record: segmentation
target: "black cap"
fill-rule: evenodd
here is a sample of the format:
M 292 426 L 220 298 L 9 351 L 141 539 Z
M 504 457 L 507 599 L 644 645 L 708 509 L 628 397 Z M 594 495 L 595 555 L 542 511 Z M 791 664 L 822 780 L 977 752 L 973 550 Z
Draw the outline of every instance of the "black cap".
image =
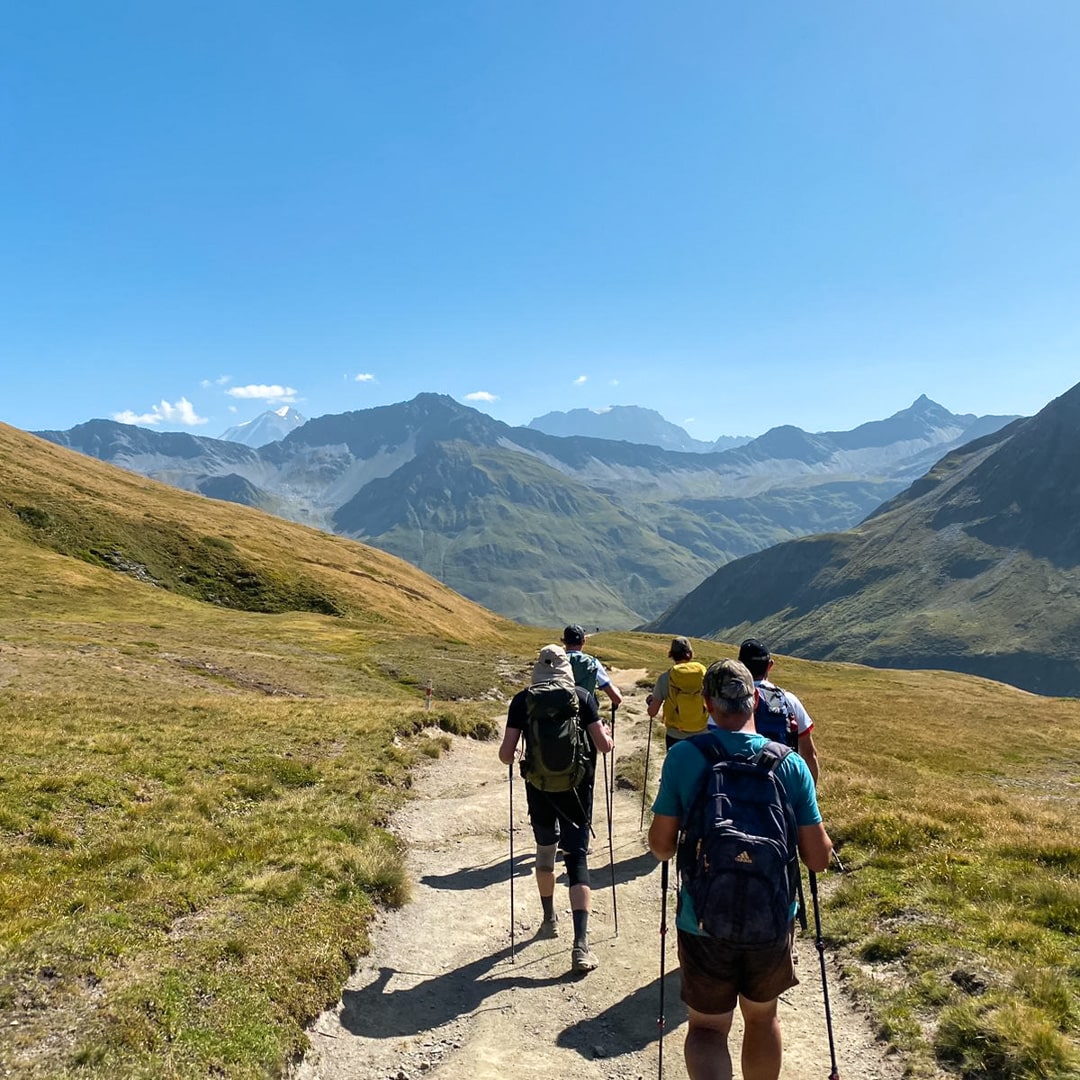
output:
M 578 624 L 570 624 L 564 629 L 562 637 L 562 642 L 568 645 L 579 644 L 583 644 L 586 638 L 586 633 L 582 626 Z
M 740 662 L 747 665 L 754 663 L 768 663 L 771 657 L 768 647 L 759 639 L 749 638 L 741 643 L 738 656 Z

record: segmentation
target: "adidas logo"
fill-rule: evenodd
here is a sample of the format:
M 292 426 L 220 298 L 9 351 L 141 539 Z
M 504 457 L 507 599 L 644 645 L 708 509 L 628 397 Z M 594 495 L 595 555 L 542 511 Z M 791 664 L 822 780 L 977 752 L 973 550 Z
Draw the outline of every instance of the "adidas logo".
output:
M 735 859 L 736 862 L 748 864 L 752 863 L 752 859 L 748 852 L 744 850 Z

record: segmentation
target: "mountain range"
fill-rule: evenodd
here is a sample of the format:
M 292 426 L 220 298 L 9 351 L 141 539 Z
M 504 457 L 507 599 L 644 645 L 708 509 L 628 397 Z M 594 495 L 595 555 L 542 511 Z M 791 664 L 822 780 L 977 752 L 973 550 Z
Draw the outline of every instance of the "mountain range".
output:
M 953 414 L 923 396 L 902 412 L 846 432 L 808 433 L 792 426 L 778 427 L 740 447 L 706 453 L 685 453 L 627 441 L 551 435 L 530 427 L 511 427 L 442 395 L 422 394 L 408 402 L 316 418 L 263 447 L 95 420 L 64 431 L 38 432 L 47 439 L 184 489 L 252 506 L 370 543 L 408 560 L 483 606 L 525 622 L 551 626 L 569 621 L 625 628 L 656 617 L 726 562 L 795 537 L 849 528 L 921 475 L 944 453 L 1013 419 Z
M 668 421 L 657 411 L 637 406 L 611 406 L 597 409 L 579 408 L 564 412 L 558 411 L 548 413 L 531 421 L 527 427 L 561 437 L 579 436 L 617 440 L 656 446 L 665 449 L 683 452 L 704 453 L 719 451 L 746 444 L 753 440 L 748 436 L 722 436 L 712 442 L 694 439 L 681 427 Z
M 761 636 L 776 650 L 813 659 L 843 660 L 880 666 L 958 670 L 991 678 L 1044 694 L 1080 695 L 1080 384 L 1030 418 L 1017 421 L 951 452 L 917 481 L 850 530 L 794 540 L 726 564 L 646 629 L 736 641 L 747 635 Z

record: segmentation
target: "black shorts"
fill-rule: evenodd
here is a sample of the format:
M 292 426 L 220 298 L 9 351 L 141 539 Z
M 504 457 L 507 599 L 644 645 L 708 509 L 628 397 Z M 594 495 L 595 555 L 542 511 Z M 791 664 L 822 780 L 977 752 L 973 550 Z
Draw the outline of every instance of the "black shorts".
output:
M 741 949 L 723 944 L 712 938 L 678 930 L 678 949 L 682 981 L 681 997 L 689 1007 L 699 1012 L 712 1015 L 723 1014 L 734 1010 L 739 995 L 758 1003 L 767 1003 L 797 984 L 792 955 L 792 944 L 794 929 L 793 924 L 787 941 L 776 947 L 763 949 Z
M 538 846 L 557 844 L 563 852 L 586 854 L 589 846 L 591 827 L 593 784 L 591 778 L 576 789 L 566 792 L 543 792 L 526 783 L 527 804 L 535 840 Z

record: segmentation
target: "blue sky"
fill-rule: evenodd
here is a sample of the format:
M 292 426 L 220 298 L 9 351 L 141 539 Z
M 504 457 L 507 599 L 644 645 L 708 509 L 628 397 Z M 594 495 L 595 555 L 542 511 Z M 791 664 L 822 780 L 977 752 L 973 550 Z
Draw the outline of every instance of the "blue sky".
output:
M 210 435 L 288 401 L 309 417 L 405 400 L 422 391 L 444 392 L 514 424 L 554 409 L 631 403 L 655 408 L 699 438 L 757 433 L 784 422 L 811 430 L 842 429 L 898 411 L 923 392 L 958 413 L 1032 413 L 1080 379 L 1080 64 L 1080 6 L 1070 2 L 829 2 L 471 2 L 38 0 L 6 6 L 0 18 L 0 419 L 25 429 L 64 428 L 93 417 L 115 417 Z

